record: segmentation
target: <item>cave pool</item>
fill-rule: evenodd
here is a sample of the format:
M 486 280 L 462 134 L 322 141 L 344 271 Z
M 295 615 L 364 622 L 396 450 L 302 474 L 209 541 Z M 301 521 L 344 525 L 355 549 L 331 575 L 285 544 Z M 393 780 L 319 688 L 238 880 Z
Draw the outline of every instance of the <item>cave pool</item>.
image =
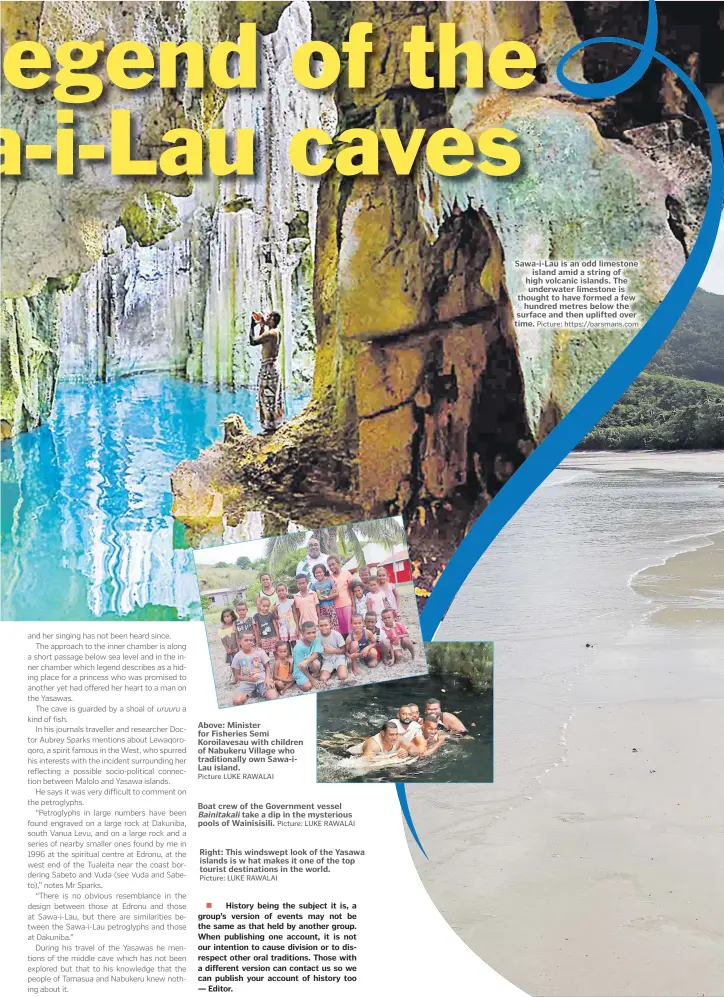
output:
M 221 437 L 223 418 L 238 412 L 253 431 L 259 431 L 255 389 L 218 390 L 166 374 L 148 374 L 107 382 L 58 384 L 52 417 L 47 424 L 2 443 L 2 615 L 5 620 L 182 619 L 201 618 L 201 607 L 191 551 L 183 548 L 183 530 L 171 518 L 170 474 L 179 462 L 192 458 Z M 302 411 L 309 396 L 286 397 L 288 418 Z

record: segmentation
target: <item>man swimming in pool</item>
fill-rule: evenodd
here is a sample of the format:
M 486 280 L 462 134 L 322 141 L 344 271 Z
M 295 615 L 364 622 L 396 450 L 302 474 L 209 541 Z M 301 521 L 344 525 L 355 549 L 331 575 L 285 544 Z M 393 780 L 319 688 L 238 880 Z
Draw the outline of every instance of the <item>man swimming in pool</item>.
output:
M 433 754 L 441 748 L 447 738 L 451 737 L 449 733 L 439 730 L 438 721 L 434 714 L 426 714 L 423 722 L 422 729 L 411 742 L 409 746 L 409 753 L 422 758 Z
M 403 747 L 408 748 L 417 735 L 421 733 L 422 729 L 421 725 L 418 721 L 413 719 L 412 711 L 409 705 L 405 705 L 399 708 L 397 718 L 398 724 L 398 728 L 400 735 L 400 742 Z
M 395 757 L 404 758 L 408 753 L 406 749 L 399 744 L 400 735 L 397 720 L 391 719 L 384 724 L 380 731 L 365 741 L 362 750 L 362 757 L 369 760 L 385 757 Z
M 436 718 L 438 725 L 438 729 L 442 729 L 454 734 L 458 734 L 467 733 L 467 728 L 454 714 L 443 711 L 439 700 L 432 698 L 425 701 L 425 717 L 432 716 Z

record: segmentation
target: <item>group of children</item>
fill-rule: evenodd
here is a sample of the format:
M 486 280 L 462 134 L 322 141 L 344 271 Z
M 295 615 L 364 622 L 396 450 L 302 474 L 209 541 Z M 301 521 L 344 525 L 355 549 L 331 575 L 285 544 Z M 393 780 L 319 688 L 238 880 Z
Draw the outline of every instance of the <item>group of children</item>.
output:
M 256 598 L 256 612 L 250 617 L 247 601 L 239 599 L 234 608 L 222 611 L 220 635 L 231 671 L 235 705 L 241 705 L 254 695 L 267 699 L 277 698 L 297 686 L 302 693 L 323 687 L 335 673 L 342 682 L 361 674 L 361 665 L 371 669 L 379 665 L 392 666 L 407 652 L 414 658 L 414 644 L 400 617 L 396 586 L 390 582 L 387 570 L 381 565 L 374 574 L 364 566 L 356 576 L 344 569 L 337 555 L 328 555 L 327 564 L 314 564 L 310 577 L 302 571 L 295 576 L 297 592 L 292 595 L 284 583 L 273 584 L 271 575 L 265 572 L 260 577 L 261 588 Z

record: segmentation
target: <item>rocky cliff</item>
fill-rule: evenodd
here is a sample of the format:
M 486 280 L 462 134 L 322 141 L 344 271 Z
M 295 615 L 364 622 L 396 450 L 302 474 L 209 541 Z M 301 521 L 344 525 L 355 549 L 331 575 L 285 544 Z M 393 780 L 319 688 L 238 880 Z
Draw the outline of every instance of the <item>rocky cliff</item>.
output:
M 516 325 L 517 297 L 522 289 L 513 265 L 517 258 L 577 259 L 595 257 L 642 260 L 642 274 L 636 285 L 641 324 L 667 293 L 695 237 L 708 184 L 708 162 L 682 94 L 672 99 L 672 82 L 660 76 L 656 98 L 595 106 L 573 98 L 556 83 L 554 69 L 561 53 L 592 27 L 591 19 L 577 26 L 567 4 L 355 4 L 355 18 L 373 21 L 377 41 L 366 91 L 336 91 L 341 124 L 399 128 L 405 141 L 413 127 L 461 126 L 475 139 L 484 127 L 504 124 L 519 133 L 524 169 L 508 179 L 489 178 L 475 170 L 456 181 L 442 181 L 421 166 L 410 179 L 382 167 L 379 176 L 325 176 L 320 187 L 314 293 L 318 341 L 312 406 L 268 441 L 250 435 L 239 420 L 227 420 L 225 441 L 174 475 L 175 513 L 197 539 L 213 528 L 221 511 L 233 522 L 253 507 L 268 512 L 267 532 L 286 527 L 289 518 L 308 524 L 404 512 L 415 558 L 439 567 L 480 511 L 540 439 L 561 419 L 624 347 L 632 334 L 603 329 L 574 332 L 561 328 L 519 329 Z M 431 32 L 441 17 L 457 20 L 462 38 L 476 38 L 489 48 L 502 38 L 523 38 L 537 50 L 539 85 L 514 96 L 495 91 L 413 90 L 400 53 L 412 24 L 425 23 Z M 646 26 L 640 22 L 621 32 L 635 38 Z M 569 70 L 583 78 L 589 67 L 581 60 Z
M 55 287 L 46 285 L 37 295 L 0 300 L 0 328 L 2 339 L 0 378 L 2 385 L 0 400 L 0 435 L 4 439 L 17 433 L 35 428 L 47 419 L 51 413 L 60 357 L 58 325 L 59 294 Z
M 30 36 L 52 45 L 63 37 L 120 39 L 128 34 L 156 49 L 160 41 L 188 36 L 211 43 L 232 36 L 240 17 L 254 16 L 269 33 L 261 38 L 261 85 L 255 93 L 208 94 L 150 107 L 132 95 L 122 96 L 149 133 L 148 114 L 156 113 L 153 137 L 183 120 L 233 129 L 251 127 L 256 131 L 257 176 L 249 178 L 202 178 L 192 191 L 167 178 L 141 190 L 98 169 L 71 181 L 35 166 L 21 183 L 9 177 L 3 183 L 3 293 L 16 302 L 7 306 L 4 323 L 9 346 L 3 388 L 2 426 L 6 436 L 33 427 L 49 416 L 56 378 L 95 379 L 166 370 L 215 385 L 249 386 L 255 382 L 260 352 L 248 346 L 248 317 L 251 310 L 277 308 L 283 315 L 282 367 L 285 386 L 292 391 L 308 392 L 314 364 L 315 336 L 312 288 L 317 185 L 291 170 L 287 154 L 289 139 L 300 128 L 321 126 L 335 133 L 336 108 L 332 97 L 292 87 L 291 53 L 312 35 L 309 4 L 128 4 L 127 16 L 114 19 L 110 4 L 88 4 L 76 18 L 66 4 L 48 4 L 42 10 L 6 10 L 4 28 L 8 40 Z M 27 122 L 24 134 L 29 142 L 55 127 L 50 100 L 12 92 L 12 122 Z M 108 110 L 102 101 L 98 109 L 84 110 L 80 139 L 108 127 Z M 54 199 L 72 224 L 44 221 L 44 206 Z M 48 344 L 42 363 L 36 358 L 42 342 Z M 141 135 L 141 155 L 152 140 Z
M 589 105 L 559 88 L 554 70 L 561 53 L 578 39 L 601 31 L 641 39 L 646 6 L 585 3 L 356 3 L 354 17 L 374 23 L 375 44 L 366 91 L 347 90 L 343 80 L 333 95 L 306 92 L 290 79 L 290 52 L 311 35 L 341 44 L 353 5 L 295 0 L 292 4 L 176 3 L 83 4 L 24 4 L 6 4 L 9 36 L 141 38 L 154 48 L 162 38 L 232 39 L 240 17 L 259 19 L 264 85 L 255 94 L 206 92 L 172 101 L 161 93 L 134 109 L 144 124 L 140 142 L 149 146 L 174 122 L 256 128 L 259 160 L 255 180 L 201 181 L 193 191 L 165 181 L 152 190 L 113 182 L 106 169 L 90 170 L 83 181 L 63 181 L 37 166 L 4 197 L 6 292 L 17 296 L 5 308 L 10 350 L 10 387 L 2 416 L 11 431 L 35 425 L 47 416 L 59 363 L 64 375 L 102 377 L 160 367 L 217 385 L 253 384 L 258 356 L 245 345 L 251 308 L 277 308 L 284 316 L 283 372 L 287 389 L 298 389 L 313 378 L 312 403 L 271 438 L 254 437 L 237 416 L 227 420 L 224 441 L 174 474 L 175 514 L 195 541 L 262 509 L 268 534 L 293 521 L 314 524 L 404 512 L 417 560 L 443 562 L 471 522 L 525 457 L 621 351 L 630 336 L 608 330 L 524 329 L 516 323 L 521 286 L 513 264 L 518 257 L 641 259 L 643 266 L 636 288 L 642 323 L 666 293 L 695 237 L 707 191 L 708 154 L 695 113 L 673 76 L 653 67 L 639 86 L 619 99 Z M 475 171 L 455 181 L 443 181 L 420 164 L 411 177 L 399 177 L 384 163 L 379 176 L 340 177 L 331 170 L 316 187 L 289 169 L 288 138 L 301 127 L 395 126 L 405 141 L 413 128 L 462 127 L 475 139 L 484 128 L 500 123 L 519 133 L 524 169 L 509 178 L 491 178 Z M 456 20 L 460 36 L 492 46 L 502 38 L 524 39 L 538 54 L 537 85 L 512 96 L 496 90 L 415 90 L 409 83 L 402 46 L 414 23 L 434 32 L 440 19 Z M 709 36 L 710 5 L 697 5 L 700 32 L 681 34 L 671 4 L 661 10 L 661 46 L 703 82 L 719 80 Z M 12 123 L 36 141 L 55 124 L 51 101 L 30 95 L 14 105 Z M 633 53 L 591 51 L 568 70 L 593 81 L 622 68 Z M 84 116 L 85 140 L 107 132 L 106 107 Z

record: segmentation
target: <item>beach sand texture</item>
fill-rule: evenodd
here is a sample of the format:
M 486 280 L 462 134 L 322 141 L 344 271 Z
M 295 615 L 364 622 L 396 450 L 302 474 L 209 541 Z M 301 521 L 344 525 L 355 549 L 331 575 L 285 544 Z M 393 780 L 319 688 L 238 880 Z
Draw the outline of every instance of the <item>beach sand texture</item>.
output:
M 450 924 L 483 960 L 531 995 L 669 997 L 724 995 L 724 793 L 721 774 L 724 744 L 724 453 L 698 454 L 577 454 L 567 459 L 491 546 L 437 635 L 449 640 L 463 635 L 496 641 L 495 778 L 493 786 L 409 787 L 410 810 L 430 860 L 416 858 L 423 883 Z

